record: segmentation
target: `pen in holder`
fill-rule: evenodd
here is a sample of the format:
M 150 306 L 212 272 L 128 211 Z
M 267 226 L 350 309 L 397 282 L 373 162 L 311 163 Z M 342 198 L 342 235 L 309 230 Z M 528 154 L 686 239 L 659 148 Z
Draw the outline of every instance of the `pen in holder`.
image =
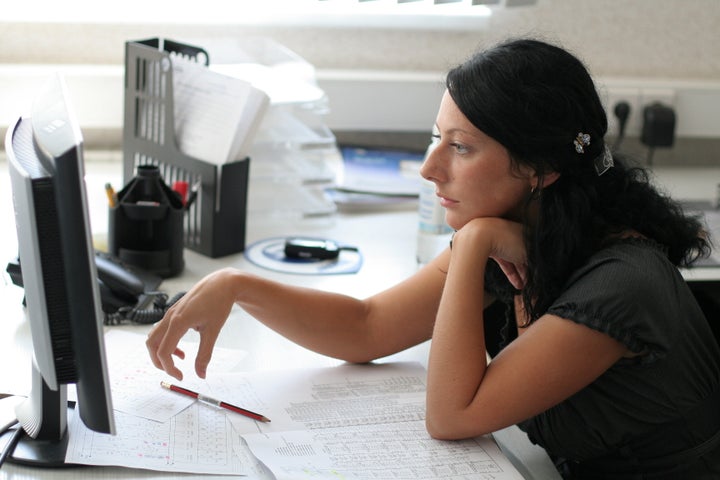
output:
M 124 262 L 164 277 L 170 277 L 178 274 L 184 269 L 183 248 L 183 216 L 185 211 L 180 196 L 164 183 L 157 166 L 149 165 L 137 166 L 137 174 L 124 188 L 117 193 L 117 204 L 110 207 L 108 240 L 110 252 Z

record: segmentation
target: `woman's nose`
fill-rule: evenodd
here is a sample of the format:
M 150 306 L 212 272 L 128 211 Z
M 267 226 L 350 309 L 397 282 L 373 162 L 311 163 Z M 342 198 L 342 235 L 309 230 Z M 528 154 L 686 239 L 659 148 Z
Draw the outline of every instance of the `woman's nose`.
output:
M 440 181 L 441 175 L 440 162 L 438 161 L 439 157 L 438 151 L 435 145 L 431 145 L 426 152 L 425 158 L 420 168 L 420 175 L 427 180 L 435 182 Z

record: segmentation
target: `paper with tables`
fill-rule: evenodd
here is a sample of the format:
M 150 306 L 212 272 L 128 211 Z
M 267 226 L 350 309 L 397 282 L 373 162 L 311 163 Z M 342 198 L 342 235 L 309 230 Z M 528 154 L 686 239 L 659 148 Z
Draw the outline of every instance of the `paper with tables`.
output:
M 181 382 L 185 386 L 270 417 L 271 423 L 256 422 L 246 417 L 193 401 L 183 408 L 187 398 L 160 388 L 157 375 L 149 361 L 136 360 L 118 365 L 115 346 L 124 342 L 125 358 L 145 350 L 143 337 L 130 334 L 127 338 L 117 335 L 108 344 L 111 376 L 119 370 L 118 381 L 112 380 L 113 398 L 122 398 L 132 389 L 137 412 L 115 410 L 119 434 L 114 437 L 92 432 L 76 421 L 71 422 L 68 461 L 84 464 L 110 465 L 178 472 L 242 475 L 260 479 L 368 479 L 372 478 L 517 480 L 522 478 L 490 436 L 460 441 L 441 441 L 430 438 L 424 425 L 426 370 L 418 363 L 388 363 L 232 374 L 231 369 L 210 370 L 207 381 Z M 163 404 L 166 410 L 181 409 L 167 421 L 150 420 L 151 402 Z M 123 369 L 136 372 L 124 381 Z M 212 362 L 224 363 L 222 354 Z M 148 380 L 140 378 L 148 372 Z
M 106 335 L 106 349 L 117 432 L 115 436 L 93 432 L 74 418 L 69 419 L 69 444 L 65 461 L 78 464 L 119 466 L 152 470 L 206 474 L 234 474 L 262 478 L 263 467 L 249 452 L 223 412 L 200 403 L 191 398 L 161 389 L 160 382 L 169 378 L 151 364 L 145 345 L 145 336 L 111 329 Z M 219 348 L 214 353 L 210 375 L 219 375 L 232 369 L 247 353 L 243 351 Z M 177 362 L 184 372 L 191 372 L 197 345 L 184 341 L 181 346 L 189 356 Z M 200 391 L 209 390 L 205 381 L 188 374 L 188 380 L 182 383 Z
M 440 478 L 448 480 L 474 479 L 521 480 L 521 476 L 489 436 L 460 441 L 433 440 L 426 431 L 424 420 L 426 370 L 418 363 L 391 363 L 387 364 L 350 365 L 327 368 L 243 375 L 244 388 L 252 390 L 258 409 L 262 409 L 273 421 L 269 424 L 257 424 L 257 434 L 236 416 L 230 420 L 242 435 L 252 452 L 274 475 L 277 480 L 304 479 L 427 479 Z
M 194 403 L 167 422 L 158 422 L 116 411 L 117 436 L 98 434 L 86 428 L 73 417 L 70 423 L 70 440 L 65 462 L 93 465 L 118 466 L 151 470 L 203 474 L 220 474 L 243 475 L 261 479 L 263 467 L 245 447 L 241 438 L 229 424 L 225 415 L 198 403 Z
M 153 366 L 150 360 L 144 343 L 146 338 L 141 335 L 115 330 L 106 333 L 106 351 L 110 373 L 110 384 L 114 410 L 128 414 L 160 422 L 168 421 L 195 402 L 193 398 L 181 395 L 171 395 L 159 387 L 161 381 L 168 380 L 168 376 Z M 208 388 L 206 381 L 194 376 L 194 353 L 197 349 L 197 344 L 182 341 L 179 346 L 187 353 L 186 359 L 176 359 L 176 363 L 183 372 L 189 372 L 184 385 L 196 391 L 202 391 Z M 213 361 L 209 369 L 210 376 L 233 370 L 247 353 L 243 351 L 221 348 L 216 348 L 213 354 Z

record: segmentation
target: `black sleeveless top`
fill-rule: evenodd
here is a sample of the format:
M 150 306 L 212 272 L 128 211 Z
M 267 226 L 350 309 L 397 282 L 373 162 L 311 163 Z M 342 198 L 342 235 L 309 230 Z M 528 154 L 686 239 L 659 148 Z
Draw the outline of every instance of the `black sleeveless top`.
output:
M 632 359 L 622 359 L 587 387 L 559 404 L 519 425 L 533 441 L 545 448 L 552 457 L 563 459 L 568 478 L 657 479 L 674 478 L 701 479 L 720 478 L 720 350 L 708 323 L 679 271 L 667 258 L 662 248 L 650 240 L 628 239 L 616 243 L 593 255 L 586 264 L 571 275 L 562 293 L 550 307 L 548 313 L 586 326 L 609 335 L 640 355 Z M 512 335 L 512 325 L 499 337 L 507 342 Z M 499 290 L 496 276 L 492 286 Z M 575 478 L 570 471 L 579 472 Z

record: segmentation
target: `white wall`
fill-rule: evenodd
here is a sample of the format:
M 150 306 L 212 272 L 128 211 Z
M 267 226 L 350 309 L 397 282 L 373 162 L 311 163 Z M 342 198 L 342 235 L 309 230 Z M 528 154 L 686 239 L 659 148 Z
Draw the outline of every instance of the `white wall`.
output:
M 330 112 L 326 119 L 329 127 L 336 130 L 397 131 L 427 131 L 433 123 L 442 91 L 442 73 L 357 70 L 319 70 L 318 82 L 330 99 Z M 29 113 L 30 102 L 36 89 L 55 71 L 63 72 L 81 127 L 86 130 L 116 131 L 116 139 L 109 139 L 110 143 L 118 143 L 123 120 L 123 68 L 119 66 L 79 66 L 71 65 L 19 66 L 0 65 L 0 129 L 4 129 L 20 114 Z M 674 106 L 678 120 L 676 134 L 683 137 L 720 138 L 720 81 L 609 77 L 596 79 L 602 96 L 612 102 L 621 99 L 629 100 L 634 109 L 627 132 L 628 136 L 637 136 L 640 130 L 639 113 L 643 104 L 659 99 Z M 612 133 L 614 119 L 610 116 Z
M 154 19 L 141 10 L 137 12 L 138 24 L 108 22 L 92 25 L 2 23 L 3 16 L 0 12 L 0 63 L 62 63 L 123 64 L 123 41 L 156 36 L 174 37 L 180 40 L 192 38 L 267 35 L 290 47 L 320 69 L 400 70 L 407 71 L 444 71 L 464 58 L 478 46 L 484 46 L 506 37 L 532 34 L 558 41 L 583 57 L 595 75 L 610 77 L 648 77 L 720 80 L 720 2 L 716 0 L 539 0 L 535 6 L 498 9 L 488 20 L 469 30 L 423 30 L 363 28 L 293 28 L 273 26 L 249 26 L 233 21 L 242 17 L 240 9 L 218 10 L 218 23 L 192 26 L 166 22 L 161 18 Z M 62 3 L 72 9 L 73 1 Z
M 306 28 L 232 24 L 233 13 L 217 12 L 229 21 L 204 25 L 165 24 L 137 13 L 142 22 L 136 24 L 112 23 L 75 25 L 47 23 L 0 23 L 0 129 L 30 100 L 33 86 L 51 70 L 61 69 L 66 72 L 83 128 L 118 129 L 122 120 L 122 73 L 125 41 L 158 36 L 187 42 L 260 35 L 282 42 L 317 67 L 320 83 L 330 96 L 332 112 L 327 120 L 332 128 L 404 130 L 424 129 L 434 120 L 443 72 L 476 49 L 510 36 L 537 36 L 563 44 L 583 58 L 611 100 L 628 97 L 636 108 L 654 96 L 671 99 L 679 113 L 678 134 L 687 136 L 720 137 L 720 29 L 720 0 L 538 0 L 536 7 L 500 9 L 474 30 L 424 30 L 369 28 L 364 29 Z M 630 133 L 640 128 L 634 124 Z

